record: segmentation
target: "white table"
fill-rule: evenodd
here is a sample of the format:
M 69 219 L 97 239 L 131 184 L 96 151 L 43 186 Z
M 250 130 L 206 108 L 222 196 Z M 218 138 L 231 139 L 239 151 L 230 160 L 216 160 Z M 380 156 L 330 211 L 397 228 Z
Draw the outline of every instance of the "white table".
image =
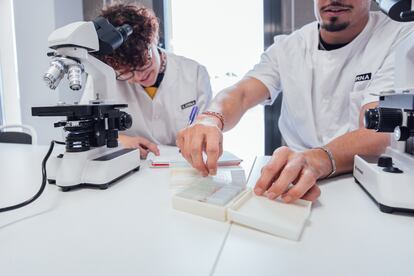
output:
M 228 229 L 228 224 L 174 211 L 170 206 L 169 169 L 151 169 L 144 165 L 141 171 L 131 175 L 106 190 L 80 189 L 65 193 L 55 186 L 49 184 L 43 195 L 36 201 L 30 205 L 18 210 L 0 214 L 0 276 L 22 275 L 184 275 L 209 275 Z M 40 162 L 48 147 L 0 144 L 0 201 L 3 206 L 21 202 L 36 192 L 41 182 Z
M 299 242 L 289 241 L 233 224 L 222 251 L 220 251 L 230 225 L 175 211 L 170 206 L 169 169 L 151 169 L 144 165 L 140 172 L 133 174 L 105 190 L 82 189 L 64 193 L 52 185 L 48 185 L 47 190 L 36 202 L 19 210 L 0 214 L 0 275 L 208 275 L 213 271 L 215 275 L 414 275 L 414 217 L 382 214 L 349 176 L 335 179 L 321 185 L 323 195 L 313 209 L 310 222 Z M 22 201 L 36 192 L 41 182 L 40 162 L 48 147 L 0 144 L 0 202 L 2 206 Z
M 322 196 L 313 207 L 309 225 L 305 229 L 300 241 L 296 242 L 279 238 L 237 225 L 232 225 L 230 233 L 215 269 L 215 276 L 234 275 L 340 275 L 360 276 L 375 275 L 414 275 L 414 216 L 394 215 L 381 213 L 378 208 L 354 181 L 352 177 L 346 176 L 321 183 Z M 257 161 L 264 163 L 266 159 L 262 158 Z

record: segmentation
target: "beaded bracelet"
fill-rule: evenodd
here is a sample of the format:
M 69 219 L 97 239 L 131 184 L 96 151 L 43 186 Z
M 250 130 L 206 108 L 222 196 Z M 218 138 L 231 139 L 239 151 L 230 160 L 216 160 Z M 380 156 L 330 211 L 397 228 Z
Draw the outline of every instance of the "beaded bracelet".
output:
M 224 126 L 224 117 L 222 113 L 211 111 L 206 111 L 202 112 L 202 114 L 208 116 L 212 116 L 220 120 L 221 124 L 221 128 L 220 128 L 223 132 Z

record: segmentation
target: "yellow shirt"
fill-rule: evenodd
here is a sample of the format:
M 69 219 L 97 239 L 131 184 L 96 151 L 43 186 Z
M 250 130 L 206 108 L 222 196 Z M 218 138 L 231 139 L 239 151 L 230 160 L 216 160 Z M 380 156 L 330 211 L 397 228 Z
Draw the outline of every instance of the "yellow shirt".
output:
M 155 96 L 157 91 L 158 87 L 145 87 L 144 89 L 148 95 L 151 99 L 154 99 Z

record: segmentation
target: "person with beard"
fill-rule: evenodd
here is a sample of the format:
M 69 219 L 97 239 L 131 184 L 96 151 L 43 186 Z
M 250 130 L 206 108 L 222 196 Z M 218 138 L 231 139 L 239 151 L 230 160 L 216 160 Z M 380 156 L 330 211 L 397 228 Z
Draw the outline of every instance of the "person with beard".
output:
M 286 145 L 275 150 L 269 163 L 263 168 L 254 190 L 257 195 L 264 195 L 271 199 L 280 198 L 289 204 L 300 198 L 315 201 L 320 195 L 320 189 L 316 184 L 318 180 L 334 176 L 352 171 L 354 154 L 375 155 L 382 153 L 389 142 L 389 135 L 374 132 L 363 127 L 362 116 L 367 109 L 376 107 L 379 99 L 369 93 L 392 90 L 394 81 L 394 48 L 413 31 L 413 23 L 396 23 L 380 12 L 370 12 L 371 0 L 314 0 L 315 12 L 317 20 L 290 34 L 277 36 L 273 45 L 264 52 L 259 63 L 239 82 L 219 93 L 205 112 L 198 116 L 195 124 L 180 131 L 177 137 L 177 143 L 184 157 L 205 176 L 215 174 L 217 169 L 217 161 L 222 152 L 223 132 L 233 128 L 247 110 L 260 103 L 271 104 L 279 93 L 283 93 L 282 109 L 279 126 Z M 207 160 L 203 162 L 202 151 L 207 154 Z

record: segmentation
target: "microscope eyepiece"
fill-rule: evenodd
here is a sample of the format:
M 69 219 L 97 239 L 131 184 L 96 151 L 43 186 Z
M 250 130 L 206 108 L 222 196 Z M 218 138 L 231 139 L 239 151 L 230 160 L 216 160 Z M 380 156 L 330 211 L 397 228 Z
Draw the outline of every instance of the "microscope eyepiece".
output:
M 126 41 L 127 37 L 131 35 L 133 31 L 132 26 L 129 25 L 129 24 L 125 24 L 116 28 L 118 32 L 122 35 L 123 41 Z
M 133 30 L 131 26 L 127 24 L 118 27 L 114 27 L 106 18 L 100 16 L 93 20 L 94 25 L 98 36 L 99 42 L 99 51 L 93 53 L 96 55 L 105 55 L 110 54 L 124 43 L 128 36 L 132 34 Z

